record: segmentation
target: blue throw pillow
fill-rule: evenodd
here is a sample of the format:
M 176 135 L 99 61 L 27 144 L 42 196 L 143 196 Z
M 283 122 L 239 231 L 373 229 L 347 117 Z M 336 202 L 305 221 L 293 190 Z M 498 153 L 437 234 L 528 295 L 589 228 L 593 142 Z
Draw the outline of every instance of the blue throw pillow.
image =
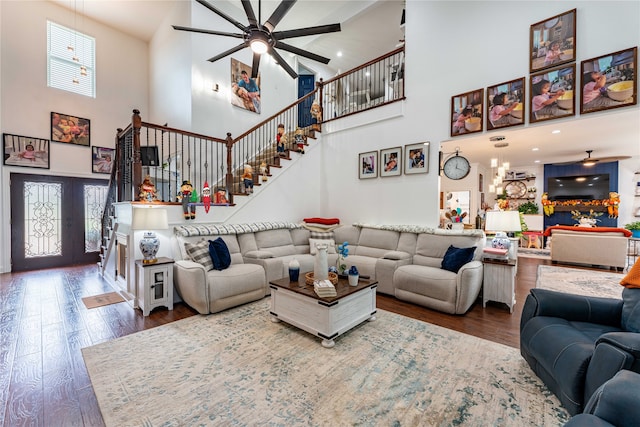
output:
M 209 253 L 211 257 L 213 263 L 214 269 L 219 270 L 223 270 L 229 267 L 231 263 L 231 258 L 230 253 L 226 244 L 222 238 L 220 236 L 215 240 L 209 240 Z
M 621 325 L 625 331 L 638 333 L 640 331 L 640 288 L 625 288 L 622 293 L 623 303 Z
M 452 272 L 457 273 L 460 268 L 465 264 L 471 261 L 473 258 L 476 247 L 462 248 L 457 248 L 451 245 L 450 245 L 442 261 L 441 268 Z

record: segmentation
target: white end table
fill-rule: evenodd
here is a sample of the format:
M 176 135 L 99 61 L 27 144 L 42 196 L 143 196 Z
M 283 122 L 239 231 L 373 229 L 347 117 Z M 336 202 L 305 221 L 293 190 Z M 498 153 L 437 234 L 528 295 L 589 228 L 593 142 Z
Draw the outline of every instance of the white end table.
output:
M 515 304 L 515 279 L 517 264 L 517 259 L 497 260 L 499 259 L 483 258 L 484 277 L 483 286 L 483 307 L 486 307 L 486 302 L 489 301 L 501 302 L 509 306 L 510 313 L 513 313 L 513 307 Z
M 144 316 L 148 316 L 152 309 L 160 306 L 164 306 L 173 311 L 173 268 L 174 260 L 166 257 L 159 257 L 157 262 L 148 264 L 143 262 L 143 260 L 136 260 L 136 273 L 138 306 L 142 311 Z

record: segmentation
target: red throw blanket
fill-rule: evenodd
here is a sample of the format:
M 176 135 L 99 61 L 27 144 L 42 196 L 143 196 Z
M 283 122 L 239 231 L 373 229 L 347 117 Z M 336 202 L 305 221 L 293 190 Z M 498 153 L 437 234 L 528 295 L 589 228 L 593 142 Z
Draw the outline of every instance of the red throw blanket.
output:
M 622 233 L 625 237 L 629 237 L 632 235 L 631 231 L 623 228 L 607 227 L 587 227 L 569 226 L 557 225 L 548 227 L 544 232 L 544 236 L 551 236 L 552 230 L 556 229 L 583 232 L 617 232 Z

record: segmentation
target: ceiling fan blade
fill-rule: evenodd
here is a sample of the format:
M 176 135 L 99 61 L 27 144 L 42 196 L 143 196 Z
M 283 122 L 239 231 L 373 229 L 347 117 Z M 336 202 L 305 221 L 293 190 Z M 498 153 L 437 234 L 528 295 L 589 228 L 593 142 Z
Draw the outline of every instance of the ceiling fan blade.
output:
M 240 38 L 244 38 L 244 34 L 234 33 L 223 32 L 212 30 L 195 28 L 173 25 L 172 26 L 175 30 L 200 33 L 216 35 L 229 37 Z
M 320 62 L 327 65 L 330 61 L 330 59 L 313 53 L 296 47 L 294 46 L 277 41 L 275 47 L 297 55 L 301 56 Z
M 284 39 L 298 37 L 336 32 L 341 32 L 341 24 L 330 24 L 328 25 L 323 25 L 303 28 L 291 30 L 279 31 L 273 32 L 272 35 L 278 40 L 282 40 Z
M 260 66 L 261 54 L 255 53 L 254 51 L 253 56 L 252 69 L 252 73 L 251 77 L 255 79 L 256 78 L 258 77 L 259 67 Z
M 295 4 L 297 0 L 283 0 L 265 23 L 264 26 L 271 33 L 277 25 L 281 20 L 287 13 L 291 7 Z
M 248 45 L 244 42 L 232 48 L 209 59 L 207 60 L 210 62 L 214 62 L 224 57 L 234 53 L 246 47 Z
M 233 18 L 227 15 L 223 12 L 219 10 L 212 5 L 208 2 L 204 0 L 196 0 L 196 1 L 216 14 L 229 22 L 241 30 L 245 32 L 247 27 Z
M 287 73 L 294 79 L 298 77 L 297 73 L 293 70 L 280 54 L 272 47 L 271 46 L 269 52 L 281 67 L 284 68 Z
M 607 157 L 593 158 L 589 160 L 596 161 L 605 163 L 608 162 L 612 162 L 620 160 L 623 160 L 631 158 L 631 156 L 610 156 L 612 157 Z
M 250 25 L 255 27 L 260 28 L 260 25 L 256 17 L 252 6 L 250 0 L 241 0 L 242 5 L 244 9 L 248 20 Z

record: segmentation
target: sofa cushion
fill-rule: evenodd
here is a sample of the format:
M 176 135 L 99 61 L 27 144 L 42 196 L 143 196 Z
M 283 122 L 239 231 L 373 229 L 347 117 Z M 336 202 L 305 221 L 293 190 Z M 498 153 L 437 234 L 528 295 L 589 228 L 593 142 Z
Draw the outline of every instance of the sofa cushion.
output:
M 444 256 L 441 264 L 441 268 L 452 272 L 457 273 L 462 266 L 472 260 L 476 247 L 461 248 L 457 248 L 452 245 L 450 245 L 447 251 Z
M 453 302 L 456 298 L 456 283 L 457 277 L 455 273 L 436 267 L 423 266 L 410 264 L 399 267 L 396 270 L 393 277 L 393 281 L 395 288 L 417 295 L 427 296 L 430 298 L 441 301 Z
M 212 270 L 214 266 L 212 259 L 209 252 L 209 244 L 206 240 L 202 240 L 194 243 L 186 242 L 184 246 L 187 253 L 191 260 L 202 265 L 206 271 Z
M 316 244 L 320 243 L 321 244 L 329 244 L 328 248 L 327 253 L 333 254 L 337 253 L 336 250 L 335 241 L 332 239 L 316 239 L 310 238 L 309 241 L 310 250 L 310 254 L 315 255 L 317 252 Z
M 397 249 L 400 233 L 395 231 L 374 229 L 370 228 L 363 228 L 360 234 L 355 251 L 356 255 L 373 257 L 374 258 L 382 258 L 387 252 Z
M 622 326 L 626 331 L 640 333 L 640 289 L 636 288 L 625 288 L 622 293 L 623 303 L 621 322 Z
M 228 248 L 224 240 L 219 236 L 216 240 L 209 240 L 209 253 L 211 257 L 213 264 L 213 268 L 217 270 L 223 270 L 229 267 L 231 263 L 231 256 Z
M 295 254 L 296 253 L 292 238 L 289 230 L 283 229 L 276 230 L 270 230 L 257 232 L 254 234 L 258 250 L 267 250 L 272 253 L 276 257 Z

